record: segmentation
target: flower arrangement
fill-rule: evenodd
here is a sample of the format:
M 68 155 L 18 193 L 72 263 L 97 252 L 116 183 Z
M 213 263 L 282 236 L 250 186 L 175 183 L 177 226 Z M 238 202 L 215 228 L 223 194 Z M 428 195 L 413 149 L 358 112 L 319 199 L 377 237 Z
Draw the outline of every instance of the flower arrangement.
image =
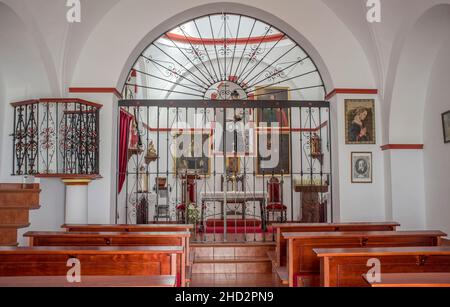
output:
M 189 223 L 192 224 L 196 224 L 200 219 L 200 213 L 195 203 L 190 203 L 192 204 L 189 204 L 186 211 L 188 224 Z

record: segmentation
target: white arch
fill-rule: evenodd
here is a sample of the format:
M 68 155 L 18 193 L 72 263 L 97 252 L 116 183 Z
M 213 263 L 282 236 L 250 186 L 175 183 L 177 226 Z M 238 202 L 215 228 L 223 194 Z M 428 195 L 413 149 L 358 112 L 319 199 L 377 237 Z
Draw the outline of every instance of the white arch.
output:
M 394 82 L 388 82 L 386 101 L 390 102 L 389 109 L 389 123 L 385 130 L 389 137 L 389 143 L 394 144 L 398 143 L 402 144 L 406 143 L 417 144 L 423 144 L 423 117 L 426 99 L 428 84 L 433 65 L 441 45 L 448 37 L 448 33 L 450 33 L 450 4 L 438 4 L 430 8 L 421 14 L 405 36 L 403 45 L 400 38 L 396 43 L 402 45 L 397 55 L 393 52 L 391 60 L 393 66 L 396 56 L 398 59 L 398 65 L 394 65 L 394 69 L 388 79 Z
M 270 0 L 249 0 L 245 6 L 235 0 L 225 3 L 217 1 L 206 5 L 200 0 L 184 1 L 166 0 L 163 7 L 143 0 L 136 0 L 131 7 L 126 1 L 122 1 L 113 7 L 94 30 L 81 54 L 71 86 L 81 86 L 86 84 L 121 88 L 131 67 L 135 60 L 147 45 L 169 29 L 182 22 L 201 15 L 224 11 L 232 13 L 244 13 L 272 24 L 288 34 L 310 54 L 319 68 L 324 79 L 327 89 L 331 90 L 336 87 L 352 87 L 371 88 L 375 87 L 374 78 L 366 57 L 359 43 L 348 29 L 325 4 L 319 1 L 311 0 L 289 2 L 289 10 Z M 328 37 L 322 34 L 329 33 Z

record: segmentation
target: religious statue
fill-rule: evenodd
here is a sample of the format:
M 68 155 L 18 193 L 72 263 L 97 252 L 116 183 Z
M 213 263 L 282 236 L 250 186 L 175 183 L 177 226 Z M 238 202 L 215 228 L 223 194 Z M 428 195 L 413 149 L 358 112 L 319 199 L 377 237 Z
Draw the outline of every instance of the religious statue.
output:
M 145 162 L 147 165 L 151 163 L 152 162 L 156 161 L 158 157 L 156 149 L 155 149 L 153 141 L 150 141 L 147 152 L 145 158 Z

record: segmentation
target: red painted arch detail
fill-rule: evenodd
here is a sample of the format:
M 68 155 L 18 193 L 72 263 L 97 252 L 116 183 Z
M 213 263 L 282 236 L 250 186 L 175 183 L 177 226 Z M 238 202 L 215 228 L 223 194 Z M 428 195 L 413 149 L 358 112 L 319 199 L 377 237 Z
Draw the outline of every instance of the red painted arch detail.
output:
M 166 33 L 163 37 L 177 42 L 190 44 L 197 45 L 224 45 L 239 44 L 237 45 L 254 44 L 275 42 L 289 38 L 284 34 L 280 33 L 271 35 L 263 36 L 258 36 L 247 38 L 232 38 L 226 39 L 220 38 L 220 39 L 189 37 L 173 33 Z

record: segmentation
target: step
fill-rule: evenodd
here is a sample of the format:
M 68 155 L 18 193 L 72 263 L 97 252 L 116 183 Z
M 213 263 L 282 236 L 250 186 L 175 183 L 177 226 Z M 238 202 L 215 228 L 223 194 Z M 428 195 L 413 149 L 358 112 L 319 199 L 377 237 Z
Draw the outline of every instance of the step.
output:
M 195 255 L 194 261 L 198 258 L 211 258 L 234 257 L 263 257 L 269 260 L 267 256 L 267 252 L 275 250 L 275 243 L 271 242 L 267 243 L 252 243 L 215 243 L 209 244 L 207 243 L 191 244 L 191 250 L 193 255 Z
M 276 259 L 277 261 L 276 252 L 272 250 L 271 250 L 267 252 L 267 255 L 270 261 L 271 261 L 272 267 L 272 272 L 276 273 L 277 264 Z
M 247 220 L 239 219 L 227 219 L 227 227 L 245 227 L 243 226 L 252 227 L 260 227 L 261 225 L 261 221 L 256 219 L 245 219 Z M 210 219 L 206 221 L 206 226 L 209 227 L 224 227 L 225 223 L 225 221 L 221 219 L 216 219 L 212 220 Z
M 223 256 L 225 257 L 216 257 L 212 258 L 208 257 L 196 257 L 194 261 L 194 264 L 203 263 L 243 263 L 262 262 L 266 262 L 271 260 L 267 257 L 244 257 L 246 256 L 240 257 L 229 257 Z
M 10 208 L 6 209 L 4 208 L 0 208 L 0 225 L 13 225 L 17 224 L 20 225 L 28 224 L 29 218 L 29 209 L 27 208 L 22 209 L 18 208 Z
M 190 266 L 186 266 L 186 283 L 190 283 L 192 280 L 192 265 L 188 265 Z
M 28 210 L 40 209 L 39 200 L 40 189 L 39 184 L 24 184 L 4 183 L 0 183 L 0 246 L 17 246 L 18 229 L 28 227 L 29 225 L 29 214 Z
M 5 184 L 1 183 L 0 186 L 0 208 L 18 208 L 39 209 L 39 197 L 40 189 L 38 184 L 29 184 L 25 185 L 19 184 Z
M 275 249 L 275 245 L 273 242 L 267 243 L 257 242 L 259 243 L 216 243 L 192 244 L 191 247 L 193 258 L 192 274 L 227 274 L 250 273 L 255 274 L 272 272 L 272 264 L 266 253 Z
M 248 273 L 256 274 L 257 273 L 271 273 L 272 269 L 271 262 L 267 259 L 258 259 L 247 257 L 247 260 L 240 257 L 237 257 L 233 259 L 213 259 L 205 260 L 205 262 L 194 262 L 192 270 L 192 274 L 220 274 L 225 273 L 229 274 Z
M 278 277 L 283 285 L 288 285 L 289 283 L 289 277 L 287 267 L 278 267 L 276 268 L 276 272 L 278 276 Z
M 0 245 L 5 246 L 10 246 L 16 244 L 17 244 L 17 228 L 10 228 L 0 227 Z

